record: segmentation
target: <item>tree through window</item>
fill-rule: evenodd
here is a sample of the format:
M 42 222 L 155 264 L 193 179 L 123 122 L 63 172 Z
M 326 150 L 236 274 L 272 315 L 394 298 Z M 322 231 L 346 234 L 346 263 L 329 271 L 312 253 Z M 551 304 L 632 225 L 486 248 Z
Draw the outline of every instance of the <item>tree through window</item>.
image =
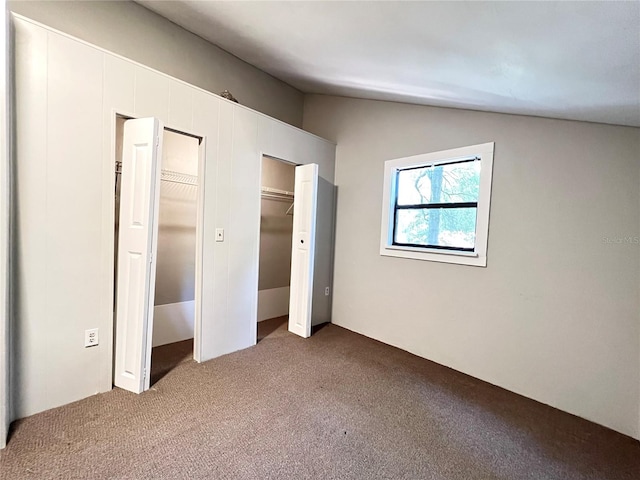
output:
M 383 202 L 380 247 L 380 255 L 479 266 L 486 266 L 494 146 L 492 142 L 482 144 L 388 160 L 384 164 Z
M 393 241 L 394 245 L 474 251 L 475 245 L 475 236 L 481 165 L 480 159 L 473 158 L 465 160 L 442 164 L 408 168 L 399 170 L 396 177 L 396 194 Z

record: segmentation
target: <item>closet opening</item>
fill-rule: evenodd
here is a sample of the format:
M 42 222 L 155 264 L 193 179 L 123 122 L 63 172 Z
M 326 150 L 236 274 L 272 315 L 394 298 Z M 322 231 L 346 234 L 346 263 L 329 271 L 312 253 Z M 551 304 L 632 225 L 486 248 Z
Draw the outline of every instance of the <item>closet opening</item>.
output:
M 289 318 L 292 248 L 295 177 L 296 165 L 279 159 L 263 155 L 261 169 L 261 193 L 259 261 L 258 296 L 257 341 L 261 342 L 264 338 L 286 332 Z
M 203 139 L 165 127 L 160 133 L 161 153 L 158 158 L 159 178 L 159 197 L 155 217 L 157 224 L 157 236 L 154 240 L 155 246 L 155 279 L 149 283 L 154 292 L 152 309 L 151 367 L 143 373 L 149 376 L 148 382 L 151 386 L 180 364 L 194 359 L 194 335 L 196 306 L 197 272 L 196 264 L 199 228 L 199 199 L 200 145 Z M 123 161 L 127 156 L 123 154 L 124 129 L 127 118 L 118 115 L 116 122 L 115 234 L 114 317 L 114 339 L 117 334 L 118 323 L 116 318 L 118 293 L 118 247 L 120 232 L 122 175 Z M 117 342 L 114 342 L 114 349 L 118 348 Z

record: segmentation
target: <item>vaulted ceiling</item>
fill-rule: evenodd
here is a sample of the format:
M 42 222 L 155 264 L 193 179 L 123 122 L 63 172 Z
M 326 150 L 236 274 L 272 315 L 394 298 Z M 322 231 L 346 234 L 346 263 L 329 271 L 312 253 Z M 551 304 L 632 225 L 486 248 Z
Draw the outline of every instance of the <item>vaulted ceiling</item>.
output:
M 626 125 L 640 126 L 640 2 L 399 2 L 272 2 L 152 1 L 140 0 L 139 3 L 304 92 L 346 96 Z

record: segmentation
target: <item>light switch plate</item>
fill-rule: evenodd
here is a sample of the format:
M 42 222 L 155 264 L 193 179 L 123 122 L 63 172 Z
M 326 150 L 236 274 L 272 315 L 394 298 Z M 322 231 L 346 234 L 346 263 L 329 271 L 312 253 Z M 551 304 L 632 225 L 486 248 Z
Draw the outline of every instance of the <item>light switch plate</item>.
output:
M 224 229 L 222 228 L 216 228 L 215 233 L 215 241 L 218 242 L 223 242 L 224 240 Z

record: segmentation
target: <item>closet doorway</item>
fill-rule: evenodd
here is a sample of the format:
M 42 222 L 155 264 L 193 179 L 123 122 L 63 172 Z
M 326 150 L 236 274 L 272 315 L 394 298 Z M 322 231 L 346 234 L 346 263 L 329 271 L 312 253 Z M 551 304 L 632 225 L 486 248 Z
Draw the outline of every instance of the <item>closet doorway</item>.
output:
M 289 313 L 294 203 L 295 173 L 296 165 L 263 155 L 261 173 L 260 239 L 259 248 L 258 310 L 257 342 L 272 334 L 277 330 L 286 331 Z
M 276 331 L 283 331 L 285 322 L 290 332 L 303 337 L 311 336 L 313 295 L 318 181 L 318 164 L 309 164 L 296 166 L 289 162 L 263 155 L 261 165 L 261 198 L 260 235 L 257 318 L 258 322 L 257 337 L 259 341 Z
M 116 122 L 115 248 L 115 282 L 114 335 L 115 341 L 114 383 L 118 386 L 138 393 L 147 389 L 179 364 L 194 359 L 194 337 L 196 322 L 197 263 L 199 242 L 199 210 L 201 192 L 199 186 L 201 138 L 162 127 L 158 124 L 154 150 L 144 151 L 145 144 L 138 139 L 132 141 L 131 124 L 155 119 L 128 120 L 118 115 Z M 133 236 L 144 232 L 148 256 L 131 249 L 130 233 L 133 229 Z M 136 270 L 138 263 L 144 265 L 148 273 L 146 282 Z M 148 172 L 139 165 L 156 163 Z M 144 201 L 148 202 L 148 212 L 144 215 Z M 138 364 L 142 369 L 141 376 L 135 371 Z M 146 191 L 144 196 L 133 190 Z

